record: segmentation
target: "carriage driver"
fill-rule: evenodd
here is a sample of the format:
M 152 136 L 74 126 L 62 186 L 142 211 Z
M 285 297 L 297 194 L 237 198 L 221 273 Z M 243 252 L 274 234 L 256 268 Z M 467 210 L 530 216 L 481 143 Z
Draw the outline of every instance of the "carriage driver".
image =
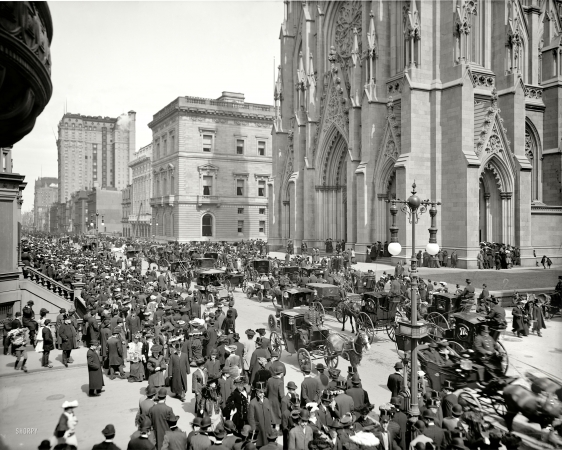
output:
M 501 367 L 501 363 L 502 359 L 499 352 L 500 348 L 496 341 L 489 335 L 489 327 L 486 325 L 482 325 L 480 329 L 480 334 L 475 337 L 473 346 L 480 363 L 485 367 L 486 371 L 493 379 L 503 375 Z
M 308 331 L 308 337 L 309 341 L 314 340 L 314 332 L 321 330 L 321 317 L 317 311 L 314 307 L 314 304 L 311 300 L 309 303 L 309 309 L 304 314 L 303 322 L 306 327 Z

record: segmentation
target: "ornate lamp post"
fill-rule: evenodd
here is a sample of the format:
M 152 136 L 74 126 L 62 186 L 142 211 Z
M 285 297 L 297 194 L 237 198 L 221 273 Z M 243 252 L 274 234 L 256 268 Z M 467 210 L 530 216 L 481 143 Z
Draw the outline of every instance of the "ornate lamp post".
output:
M 410 415 L 415 418 L 419 416 L 418 397 L 417 341 L 427 335 L 427 325 L 423 322 L 418 322 L 417 312 L 417 290 L 418 284 L 416 251 L 415 246 L 415 231 L 419 216 L 428 210 L 428 205 L 431 219 L 430 236 L 426 251 L 432 256 L 436 255 L 439 250 L 436 238 L 437 230 L 435 223 L 435 218 L 437 214 L 436 206 L 442 203 L 431 200 L 421 200 L 416 194 L 416 186 L 415 181 L 412 186 L 412 195 L 405 201 L 399 199 L 387 200 L 391 205 L 390 210 L 392 224 L 390 228 L 391 238 L 388 248 L 389 253 L 394 256 L 400 254 L 401 246 L 398 241 L 398 228 L 396 224 L 396 217 L 398 210 L 397 204 L 401 204 L 400 209 L 408 216 L 408 220 L 412 225 L 412 247 L 410 276 L 411 280 L 411 319 L 410 324 L 399 322 L 399 328 L 396 334 L 410 338 L 411 345 L 410 358 L 411 362 L 410 393 Z

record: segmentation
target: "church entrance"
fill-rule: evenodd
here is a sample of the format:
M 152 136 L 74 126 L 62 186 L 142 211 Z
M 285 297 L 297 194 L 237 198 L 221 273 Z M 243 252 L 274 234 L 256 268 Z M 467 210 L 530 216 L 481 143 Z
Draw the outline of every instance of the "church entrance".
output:
M 485 242 L 508 243 L 504 238 L 504 220 L 502 195 L 495 176 L 493 172 L 489 168 L 485 168 L 480 177 L 479 194 L 479 242 Z

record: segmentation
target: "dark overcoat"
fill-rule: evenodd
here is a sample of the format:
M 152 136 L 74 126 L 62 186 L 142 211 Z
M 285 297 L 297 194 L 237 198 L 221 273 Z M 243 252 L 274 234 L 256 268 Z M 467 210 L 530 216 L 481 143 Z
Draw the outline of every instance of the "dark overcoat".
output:
M 187 391 L 188 387 L 187 380 L 187 376 L 190 372 L 190 366 L 188 354 L 182 352 L 180 356 L 173 354 L 170 359 L 170 363 L 168 368 L 168 372 L 172 378 L 171 380 L 170 387 L 172 392 L 177 395 L 181 395 Z
M 226 417 L 230 417 L 230 412 L 236 410 L 236 412 L 232 418 L 232 420 L 236 426 L 237 430 L 241 430 L 244 425 L 248 423 L 249 396 L 246 396 L 237 389 L 236 388 L 228 398 L 226 402 L 226 406 L 222 414 Z
M 118 366 L 122 365 L 124 361 L 123 358 L 123 347 L 120 339 L 116 337 L 112 336 L 107 342 L 107 349 L 109 361 L 109 365 L 114 366 Z
M 281 405 L 281 401 L 285 395 L 284 388 L 283 378 L 272 377 L 267 380 L 266 396 L 270 403 L 271 408 L 272 420 L 273 424 L 280 424 L 282 415 Z
M 93 349 L 89 349 L 87 353 L 87 363 L 89 379 L 89 390 L 101 390 L 104 385 L 103 376 L 102 366 L 98 354 Z
M 43 343 L 43 352 L 55 350 L 54 349 L 54 343 L 52 333 L 49 327 L 45 326 L 42 331 Z
M 248 411 L 248 422 L 253 430 L 259 430 L 256 445 L 259 448 L 267 443 L 267 436 L 272 428 L 272 418 L 271 407 L 268 399 L 264 398 L 262 403 L 256 397 L 250 403 Z
M 59 336 L 61 340 L 61 350 L 72 350 L 74 347 L 74 341 L 76 336 L 76 332 L 74 328 L 71 324 L 67 324 L 63 323 L 60 327 L 58 331 Z

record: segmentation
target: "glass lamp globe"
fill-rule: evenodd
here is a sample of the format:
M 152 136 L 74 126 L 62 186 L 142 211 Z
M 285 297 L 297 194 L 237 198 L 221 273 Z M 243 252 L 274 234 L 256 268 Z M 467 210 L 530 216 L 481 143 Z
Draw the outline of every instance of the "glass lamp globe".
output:
M 396 256 L 400 254 L 401 252 L 401 245 L 397 242 L 393 242 L 388 245 L 388 251 L 392 256 Z
M 439 245 L 436 243 L 428 243 L 426 247 L 426 250 L 428 254 L 432 256 L 436 255 L 439 251 Z

